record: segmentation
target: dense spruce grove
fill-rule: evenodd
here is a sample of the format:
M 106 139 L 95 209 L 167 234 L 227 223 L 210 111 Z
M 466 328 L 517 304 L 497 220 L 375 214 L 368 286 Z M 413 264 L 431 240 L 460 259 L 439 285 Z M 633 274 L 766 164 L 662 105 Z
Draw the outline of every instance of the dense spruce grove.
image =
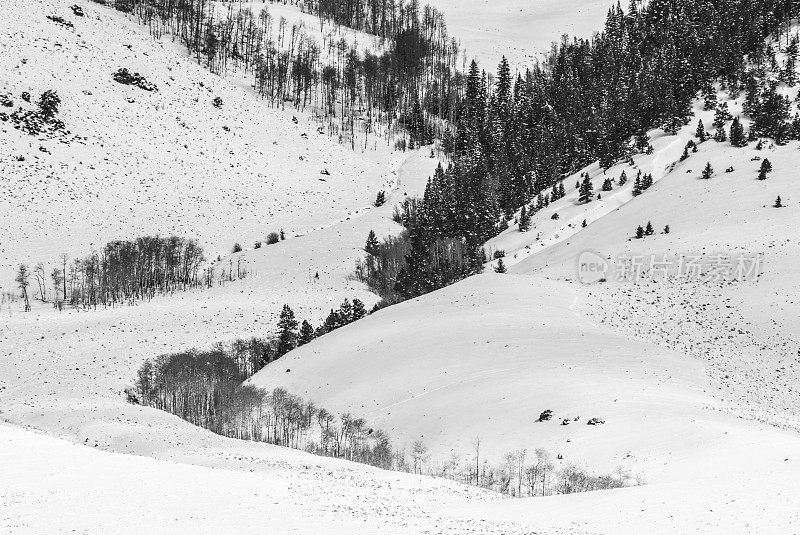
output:
M 715 102 L 718 88 L 733 96 L 746 92 L 745 112 L 753 121 L 746 138 L 771 137 L 778 142 L 800 138 L 800 119 L 789 117 L 790 102 L 777 91 L 779 81 L 793 86 L 798 80 L 795 69 L 798 41 L 789 35 L 789 21 L 800 12 L 800 3 L 795 0 L 653 0 L 646 2 L 633 0 L 625 12 L 619 4 L 609 11 L 604 30 L 590 39 L 563 40 L 554 44 L 543 62 L 515 77 L 504 58 L 492 82 L 473 60 L 468 70 L 452 127 L 444 132 L 442 147 L 451 160 L 446 169 L 440 167 L 428 184 L 423 198 L 404 204 L 401 220 L 406 229 L 399 237 L 384 241 L 356 267 L 356 277 L 368 283 L 389 304 L 425 293 L 481 270 L 484 255 L 480 245 L 503 230 L 519 208 L 526 206 L 525 218 L 563 194 L 562 179 L 598 159 L 603 170 L 637 153 L 651 151 L 646 130 L 659 127 L 670 133 L 689 123 L 695 98 L 703 96 L 707 109 L 717 109 L 717 141 L 725 141 L 726 105 Z M 581 202 L 591 202 L 594 194 L 587 177 L 579 185 Z M 764 43 L 772 35 L 787 57 L 779 66 L 775 47 Z M 644 192 L 652 178 L 637 177 L 636 195 Z M 737 147 L 746 142 L 742 133 L 734 129 Z

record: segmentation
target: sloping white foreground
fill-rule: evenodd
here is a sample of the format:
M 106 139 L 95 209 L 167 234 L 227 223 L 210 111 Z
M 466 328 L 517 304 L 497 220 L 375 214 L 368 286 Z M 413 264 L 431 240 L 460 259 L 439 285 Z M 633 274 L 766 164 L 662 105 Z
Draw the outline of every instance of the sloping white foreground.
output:
M 442 512 L 443 508 L 497 499 L 488 494 L 440 480 L 384 471 L 276 447 L 232 441 L 218 455 L 219 468 L 100 451 L 0 423 L 0 532 L 24 534 L 53 533 L 306 533 L 423 533 L 466 533 L 472 530 L 473 521 Z M 481 522 L 481 533 L 520 533 L 524 530 L 511 522 Z

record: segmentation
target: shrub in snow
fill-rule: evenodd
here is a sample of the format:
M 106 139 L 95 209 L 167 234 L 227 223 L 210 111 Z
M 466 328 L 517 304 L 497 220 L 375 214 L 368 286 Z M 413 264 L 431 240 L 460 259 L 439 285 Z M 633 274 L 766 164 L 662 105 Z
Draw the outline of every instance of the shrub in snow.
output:
M 547 409 L 541 413 L 537 421 L 542 422 L 547 421 L 551 419 L 553 415 L 553 411 L 549 409 Z
M 58 112 L 58 110 L 61 100 L 57 93 L 52 90 L 46 90 L 40 97 L 38 104 L 42 118 L 46 121 L 51 121 Z
M 223 103 L 222 99 L 218 96 L 212 100 L 212 105 L 218 108 L 221 108 L 223 104 Z
M 595 417 L 590 419 L 587 423 L 587 425 L 597 426 L 598 425 L 602 425 L 606 422 L 604 420 L 600 418 Z
M 132 85 L 147 91 L 157 91 L 157 87 L 154 83 L 149 82 L 142 76 L 138 73 L 131 73 L 125 68 L 121 68 L 112 75 L 113 79 L 119 83 L 126 85 Z
M 235 243 L 232 249 L 233 254 L 234 253 L 237 253 L 242 251 L 242 248 L 240 244 L 239 243 Z
M 68 28 L 73 28 L 73 24 L 59 16 L 53 15 L 48 15 L 47 18 L 48 19 L 58 24 L 59 24 Z
M 276 232 L 270 232 L 267 237 L 267 244 L 269 245 L 278 243 L 280 240 L 280 235 Z
M 75 16 L 83 17 L 84 16 L 84 12 L 82 8 L 78 5 L 74 5 L 70 7 L 72 11 Z

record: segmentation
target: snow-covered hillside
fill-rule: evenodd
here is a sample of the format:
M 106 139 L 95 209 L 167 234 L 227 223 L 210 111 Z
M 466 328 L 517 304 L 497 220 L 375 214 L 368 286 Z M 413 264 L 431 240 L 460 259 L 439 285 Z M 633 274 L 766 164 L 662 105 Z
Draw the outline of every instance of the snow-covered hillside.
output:
M 235 241 L 248 244 L 282 228 L 290 235 L 346 218 L 349 212 L 368 206 L 378 191 L 392 186 L 392 176 L 373 154 L 362 155 L 339 145 L 301 115 L 296 124 L 291 113 L 278 111 L 236 81 L 214 76 L 168 40 L 153 40 L 147 30 L 117 12 L 90 2 L 82 2 L 85 17 L 74 16 L 66 1 L 38 0 L 8 6 L 0 23 L 0 93 L 11 98 L 14 107 L 33 108 L 20 97 L 27 91 L 35 99 L 46 90 L 56 90 L 62 101 L 59 116 L 71 134 L 48 139 L 16 130 L 10 121 L 0 122 L 0 194 L 5 208 L 0 215 L 0 280 L 7 282 L 16 263 L 56 262 L 60 253 L 81 257 L 108 241 L 148 234 L 175 235 L 198 239 L 212 256 L 229 251 Z M 139 73 L 158 87 L 154 93 L 114 81 L 112 74 L 122 67 Z M 70 28 L 45 18 L 58 15 L 74 26 Z M 212 104 L 216 96 L 223 100 L 220 108 Z
M 710 127 L 711 113 L 702 111 L 675 136 L 652 130 L 653 151 L 603 172 L 596 164 L 587 168 L 597 194 L 606 178 L 629 177 L 588 204 L 577 203 L 576 175 L 565 179 L 566 196 L 534 214 L 530 231 L 520 233 L 515 223 L 486 246 L 504 252 L 509 274 L 487 273 L 386 309 L 318 338 L 269 365 L 249 381 L 265 388 L 283 387 L 338 414 L 347 411 L 388 432 L 399 449 L 421 440 L 431 451 L 425 467 L 431 473 L 446 463 L 498 465 L 508 451 L 546 449 L 553 455 L 553 471 L 575 465 L 595 474 L 628 473 L 640 486 L 582 494 L 510 500 L 492 492 L 438 478 L 394 472 L 265 444 L 223 438 L 168 413 L 128 402 L 125 393 L 143 362 L 160 354 L 272 333 L 282 304 L 316 324 L 345 298 L 359 297 L 370 307 L 378 298 L 349 277 L 370 229 L 384 237 L 402 230 L 391 220 L 392 208 L 408 196 L 421 194 L 437 162 L 428 149 L 404 153 L 348 150 L 317 131 L 312 117 L 273 109 L 249 90 L 243 76 L 215 77 L 167 40 L 155 40 L 133 20 L 93 2 L 77 0 L 87 16 L 74 15 L 71 0 L 35 0 L 5 4 L 0 29 L 0 92 L 26 110 L 44 90 L 57 90 L 67 134 L 34 137 L 0 121 L 0 289 L 7 291 L 15 263 L 54 262 L 61 252 L 80 257 L 108 240 L 155 232 L 197 238 L 221 266 L 243 264 L 248 277 L 128 306 L 87 311 L 34 302 L 30 313 L 0 294 L 0 532 L 168 533 L 233 531 L 283 533 L 792 533 L 800 530 L 800 322 L 797 220 L 800 200 L 798 144 L 739 148 L 708 140 L 679 162 L 700 117 Z M 608 6 L 595 0 L 563 5 L 505 0 L 498 4 L 433 0 L 446 14 L 451 33 L 492 68 L 503 52 L 518 66 L 564 32 L 586 35 L 599 27 Z M 739 282 L 728 276 L 660 279 L 648 268 L 633 282 L 614 278 L 624 254 L 759 259 L 760 275 Z M 597 265 L 608 264 L 604 282 L 582 284 L 578 262 L 588 250 Z M 158 85 L 156 93 L 115 82 L 111 75 L 123 66 Z M 320 28 L 293 6 L 268 5 L 274 19 L 303 20 L 310 31 Z M 637 171 L 652 173 L 655 184 L 638 197 L 631 195 Z M 288 239 L 254 250 L 253 242 L 283 227 Z M 769 158 L 774 169 L 764 181 L 755 180 L 762 159 Z M 374 38 L 343 32 L 348 40 L 373 47 Z M 649 220 L 657 231 L 641 240 L 633 236 Z M 389 193 L 385 206 L 370 205 L 379 189 Z M 716 170 L 710 181 L 698 178 L 707 161 Z M 242 242 L 244 252 L 227 254 L 234 242 Z M 552 420 L 536 421 L 549 408 Z M 74 27 L 46 18 L 60 16 Z M 785 207 L 771 206 L 779 194 Z
M 425 2 L 444 13 L 450 35 L 459 40 L 470 58 L 475 57 L 488 72 L 492 72 L 499 63 L 502 56 L 506 56 L 513 67 L 523 70 L 549 49 L 552 42 L 558 42 L 563 35 L 587 38 L 600 29 L 611 4 L 603 0 L 580 0 L 569 2 L 561 2 L 554 0 L 502 0 L 498 1 L 482 0 L 473 0 L 466 6 L 464 0 L 429 0 Z
M 487 245 L 491 250 L 504 250 L 510 274 L 487 274 L 391 308 L 287 355 L 284 365 L 272 364 L 253 379 L 254 384 L 289 387 L 323 403 L 364 413 L 409 440 L 425 440 L 444 462 L 452 450 L 462 462 L 475 461 L 474 438 L 481 437 L 482 455 L 542 446 L 564 457 L 563 463 L 582 463 L 600 471 L 622 466 L 655 485 L 647 490 L 621 490 L 608 493 L 645 502 L 658 496 L 681 503 L 680 493 L 707 490 L 709 501 L 741 500 L 728 494 L 740 476 L 773 487 L 783 496 L 775 524 L 763 525 L 763 502 L 749 501 L 727 516 L 714 514 L 704 526 L 713 533 L 764 525 L 763 532 L 783 532 L 798 520 L 784 509 L 792 490 L 785 473 L 797 473 L 798 383 L 800 379 L 796 257 L 797 185 L 791 175 L 797 167 L 797 143 L 736 148 L 712 140 L 701 144 L 684 162 L 679 159 L 700 118 L 711 125 L 709 114 L 697 108 L 697 117 L 675 136 L 652 131 L 653 153 L 635 157 L 633 166 L 621 164 L 603 173 L 596 164 L 565 180 L 567 195 L 534 215 L 530 231 L 521 234 L 515 224 Z M 643 259 L 668 257 L 674 272 L 679 257 L 701 257 L 704 275 L 665 278 L 645 262 L 637 281 L 615 281 L 623 254 Z M 586 250 L 608 264 L 605 283 L 581 284 L 578 261 Z M 694 525 L 687 510 L 669 522 L 649 507 L 643 523 L 680 531 Z M 602 199 L 581 205 L 574 184 L 587 171 Z M 652 173 L 655 184 L 638 197 L 631 195 L 637 171 Z M 735 281 L 736 261 L 759 261 L 758 270 Z M 765 181 L 756 180 L 760 163 L 766 157 L 774 168 Z M 586 524 L 603 532 L 615 530 L 589 512 Z M 635 240 L 636 228 L 651 221 L 657 232 Z M 558 422 L 534 422 L 544 409 L 552 409 Z M 708 161 L 716 172 L 709 181 L 699 178 Z M 585 426 L 587 418 L 604 417 L 604 427 Z M 600 191 L 606 177 L 615 180 L 612 191 Z M 624 169 L 630 181 L 620 188 L 616 181 Z M 784 208 L 772 207 L 778 194 L 784 201 Z M 528 506 L 504 508 L 507 515 Z

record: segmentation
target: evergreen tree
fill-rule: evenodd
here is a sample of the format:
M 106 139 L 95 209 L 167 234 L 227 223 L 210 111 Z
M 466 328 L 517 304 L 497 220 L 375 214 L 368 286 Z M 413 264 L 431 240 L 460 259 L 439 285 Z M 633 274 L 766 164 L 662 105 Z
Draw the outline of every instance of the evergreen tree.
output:
M 710 162 L 707 162 L 707 163 L 702 173 L 701 179 L 708 179 L 712 178 L 714 172 Z
M 519 220 L 518 224 L 520 232 L 527 232 L 530 228 L 531 218 L 526 205 L 523 205 L 520 213 Z
M 586 219 L 584 219 L 581 224 L 582 228 L 586 228 L 588 224 Z
M 352 313 L 351 315 L 352 321 L 357 321 L 367 316 L 367 312 L 364 304 L 360 299 L 354 298 L 352 302 Z
M 379 252 L 379 244 L 374 230 L 370 230 L 364 249 L 367 254 L 374 256 Z
M 301 325 L 297 339 L 297 347 L 302 346 L 312 341 L 315 337 L 315 332 L 313 326 L 306 320 L 304 320 Z
M 654 229 L 651 222 L 649 220 L 648 222 L 645 229 L 645 235 L 648 236 L 653 235 L 654 233 Z
M 562 180 L 559 185 L 559 198 L 561 198 L 565 197 L 565 188 Z
M 737 147 L 741 147 L 746 145 L 746 140 L 743 127 L 738 117 L 733 120 L 730 129 L 730 141 L 733 146 Z
M 279 317 L 278 326 L 278 345 L 276 351 L 278 357 L 282 356 L 296 347 L 297 341 L 297 333 L 298 323 L 292 310 L 288 305 L 284 305 Z
M 618 180 L 619 187 L 620 186 L 622 186 L 626 184 L 627 180 L 627 176 L 625 171 L 623 170 Z
M 782 201 L 780 196 L 778 196 L 773 207 L 778 208 L 783 207 Z
M 634 197 L 641 195 L 642 191 L 641 181 L 640 177 L 641 173 L 639 173 L 635 178 L 633 191 L 632 193 Z
M 507 269 L 504 264 L 503 258 L 499 258 L 497 264 L 494 269 L 495 273 L 503 274 L 507 273 Z
M 781 80 L 790 86 L 794 86 L 797 82 L 796 65 L 798 54 L 798 38 L 795 34 L 791 39 L 785 51 L 786 58 L 784 67 L 781 72 Z
M 697 128 L 695 132 L 695 137 L 699 139 L 701 143 L 707 140 L 707 134 L 704 127 L 702 119 L 701 118 L 698 122 Z
M 727 141 L 727 137 L 724 126 L 727 120 L 733 119 L 729 112 L 727 102 L 723 102 L 717 106 L 713 125 L 716 129 L 714 137 L 715 141 L 722 142 Z
M 339 316 L 341 323 L 341 325 L 345 325 L 353 321 L 352 314 L 352 305 L 349 299 L 345 299 L 340 306 L 339 311 Z
M 663 234 L 668 234 L 670 233 L 670 229 L 669 225 L 666 225 L 663 232 L 665 233 Z
M 593 197 L 593 186 L 588 174 L 588 172 L 584 177 L 584 179 L 579 188 L 579 199 L 578 199 L 580 203 L 587 203 L 591 201 Z
M 611 179 L 607 178 L 606 178 L 603 183 L 601 190 L 604 191 L 612 191 L 612 184 Z
M 636 230 L 636 237 L 637 239 L 641 239 L 644 237 L 645 233 L 645 232 L 644 228 L 640 225 L 639 225 Z

